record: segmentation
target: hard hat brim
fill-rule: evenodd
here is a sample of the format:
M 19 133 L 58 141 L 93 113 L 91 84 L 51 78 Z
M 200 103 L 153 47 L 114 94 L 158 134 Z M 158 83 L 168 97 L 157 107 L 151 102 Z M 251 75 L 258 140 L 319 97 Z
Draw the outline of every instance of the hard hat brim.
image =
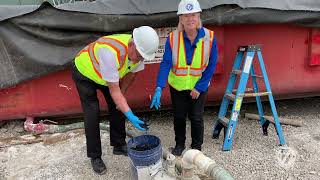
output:
M 137 50 L 144 59 L 145 60 L 153 60 L 155 57 L 155 53 L 151 54 L 147 54 L 143 53 L 136 45 L 136 48 Z
M 184 12 L 179 12 L 178 10 L 177 15 L 189 14 L 196 13 L 201 13 L 202 11 L 203 10 L 198 11 L 200 10 L 196 10 L 192 11 Z

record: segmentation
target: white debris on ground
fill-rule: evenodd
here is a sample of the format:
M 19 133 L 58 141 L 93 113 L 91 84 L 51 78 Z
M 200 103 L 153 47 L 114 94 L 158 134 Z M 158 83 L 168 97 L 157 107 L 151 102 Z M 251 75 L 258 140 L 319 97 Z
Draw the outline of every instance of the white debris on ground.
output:
M 287 125 L 282 126 L 287 145 L 285 146 L 278 146 L 278 139 L 275 130 L 271 124 L 269 127 L 269 136 L 263 136 L 261 128 L 258 121 L 249 120 L 242 118 L 239 119 L 239 123 L 234 138 L 232 150 L 225 152 L 221 150 L 223 142 L 222 136 L 217 140 L 211 138 L 213 122 L 213 118 L 217 116 L 218 107 L 206 108 L 205 115 L 205 133 L 203 149 L 204 154 L 213 159 L 232 174 L 235 179 L 315 179 L 320 179 L 320 153 L 319 149 L 320 145 L 320 116 L 319 112 L 320 106 L 320 97 L 300 99 L 279 101 L 276 102 L 278 110 L 280 116 L 289 119 L 299 119 L 303 121 L 303 127 L 295 127 Z M 97 179 L 120 180 L 129 178 L 130 161 L 128 157 L 113 155 L 109 142 L 109 133 L 101 130 L 103 153 L 103 159 L 107 165 L 108 170 L 105 175 L 96 175 L 91 168 L 90 162 L 86 155 L 85 135 L 83 135 L 61 142 L 51 145 L 43 145 L 43 143 L 38 143 L 26 145 L 18 145 L 4 148 L 0 148 L 0 179 Z M 170 111 L 141 114 L 141 115 L 151 120 L 150 133 L 160 137 L 164 148 L 168 148 L 174 145 L 173 118 Z M 22 129 L 22 121 L 9 121 L 0 127 L 0 138 L 9 137 L 25 134 Z M 245 104 L 242 109 L 242 113 L 247 112 L 256 113 L 256 109 L 255 104 Z M 190 126 L 188 122 L 187 140 L 186 146 L 190 146 Z

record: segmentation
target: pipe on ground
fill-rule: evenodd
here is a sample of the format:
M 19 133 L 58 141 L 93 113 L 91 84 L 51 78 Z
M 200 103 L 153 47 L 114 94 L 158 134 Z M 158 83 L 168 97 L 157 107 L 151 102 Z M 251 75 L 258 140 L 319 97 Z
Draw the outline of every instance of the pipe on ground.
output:
M 199 169 L 203 171 L 209 176 L 217 180 L 234 180 L 234 179 L 227 170 L 217 164 L 216 163 L 215 161 L 208 157 L 204 155 L 201 151 L 192 149 L 190 149 L 184 153 L 182 160 L 175 159 L 175 163 L 177 170 L 181 172 L 182 170 L 182 166 L 183 166 L 187 165 L 185 164 L 194 165 Z M 163 150 L 163 157 L 166 161 L 169 156 L 173 156 L 169 151 L 165 150 Z

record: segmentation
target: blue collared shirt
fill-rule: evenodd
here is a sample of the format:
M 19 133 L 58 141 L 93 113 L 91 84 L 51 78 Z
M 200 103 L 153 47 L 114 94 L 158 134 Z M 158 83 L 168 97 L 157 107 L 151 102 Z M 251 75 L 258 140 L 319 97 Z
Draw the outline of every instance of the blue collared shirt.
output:
M 208 88 L 216 66 L 218 52 L 217 51 L 216 37 L 214 37 L 214 39 L 212 43 L 212 47 L 208 65 L 204 72 L 203 71 L 202 76 L 196 84 L 195 88 L 199 93 L 207 91 Z M 162 62 L 160 63 L 160 67 L 157 78 L 157 87 L 159 87 L 164 88 L 166 85 L 169 73 L 172 67 L 172 49 L 171 51 L 169 36 L 166 38 L 165 50 Z M 204 28 L 203 27 L 198 30 L 198 33 L 192 45 L 190 41 L 187 37 L 186 32 L 183 33 L 184 42 L 185 46 L 187 62 L 188 65 L 191 65 L 192 61 L 192 57 L 197 43 L 199 39 L 205 36 Z

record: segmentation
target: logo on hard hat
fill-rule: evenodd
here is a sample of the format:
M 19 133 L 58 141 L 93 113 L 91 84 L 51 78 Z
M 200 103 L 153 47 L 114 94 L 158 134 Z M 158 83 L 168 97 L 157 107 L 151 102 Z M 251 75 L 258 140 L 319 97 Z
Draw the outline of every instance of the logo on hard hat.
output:
M 193 5 L 191 4 L 187 4 L 186 6 L 186 10 L 191 11 L 193 9 Z

